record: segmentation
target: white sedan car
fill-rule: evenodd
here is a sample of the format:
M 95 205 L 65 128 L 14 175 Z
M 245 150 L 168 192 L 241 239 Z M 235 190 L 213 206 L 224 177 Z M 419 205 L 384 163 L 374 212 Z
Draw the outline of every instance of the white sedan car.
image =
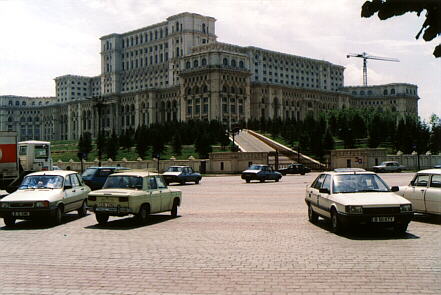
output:
M 397 193 L 412 202 L 413 209 L 415 212 L 431 214 L 441 215 L 441 169 L 429 169 L 417 172 L 413 179 L 408 186 L 400 186 Z
M 79 216 L 85 216 L 87 212 L 87 198 L 90 188 L 85 185 L 80 175 L 74 171 L 69 171 L 58 170 L 54 171 L 42 171 L 29 174 L 23 180 L 17 191 L 12 193 L 0 200 L 0 217 L 2 217 L 6 226 L 13 226 L 18 218 L 27 220 L 38 219 L 49 219 L 55 225 L 61 224 L 62 220 L 62 214 L 72 211 L 78 211 Z
M 319 216 L 331 220 L 332 232 L 342 232 L 348 226 L 354 224 L 368 224 L 386 226 L 392 226 L 398 234 L 406 232 L 408 224 L 412 220 L 413 214 L 411 202 L 393 192 L 399 189 L 395 186 L 392 191 L 387 185 L 377 174 L 359 169 L 337 169 L 334 171 L 321 173 L 311 185 L 306 188 L 306 195 L 305 200 L 308 207 L 308 215 L 309 219 L 312 223 L 316 223 Z

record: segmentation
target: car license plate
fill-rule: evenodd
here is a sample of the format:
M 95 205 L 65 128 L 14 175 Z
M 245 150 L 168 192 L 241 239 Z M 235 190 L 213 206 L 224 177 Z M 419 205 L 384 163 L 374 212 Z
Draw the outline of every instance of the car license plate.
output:
M 99 203 L 98 202 L 97 207 L 110 208 L 118 207 L 114 204 L 110 203 Z
M 12 216 L 19 217 L 23 217 L 30 216 L 30 212 L 12 212 Z
M 394 217 L 372 217 L 372 222 L 394 222 Z

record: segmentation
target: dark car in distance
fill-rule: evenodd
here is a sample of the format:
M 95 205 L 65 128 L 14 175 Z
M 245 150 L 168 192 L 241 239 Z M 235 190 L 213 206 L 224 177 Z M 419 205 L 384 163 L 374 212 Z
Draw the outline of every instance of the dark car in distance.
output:
M 197 172 L 194 171 L 192 167 L 186 166 L 170 166 L 162 175 L 166 183 L 168 184 L 176 182 L 181 184 L 185 184 L 187 182 L 193 182 L 196 184 L 198 184 L 202 178 L 201 174 Z
M 127 168 L 118 166 L 108 166 L 106 167 L 90 167 L 85 170 L 82 175 L 82 177 L 84 181 L 91 189 L 92 190 L 96 190 L 101 189 L 106 181 L 108 176 L 113 173 L 126 171 L 131 169 Z
M 278 169 L 278 173 L 279 171 L 282 175 L 291 174 L 299 174 L 304 175 L 307 173 L 311 172 L 311 170 L 307 167 L 302 164 L 298 164 L 295 163 L 291 164 L 287 167 Z
M 280 172 L 274 171 L 272 167 L 268 165 L 257 164 L 253 164 L 255 165 L 252 165 L 246 170 L 242 172 L 241 177 L 243 179 L 248 183 L 252 180 L 259 180 L 260 182 L 264 182 L 267 180 L 273 180 L 277 182 L 282 178 L 282 174 Z

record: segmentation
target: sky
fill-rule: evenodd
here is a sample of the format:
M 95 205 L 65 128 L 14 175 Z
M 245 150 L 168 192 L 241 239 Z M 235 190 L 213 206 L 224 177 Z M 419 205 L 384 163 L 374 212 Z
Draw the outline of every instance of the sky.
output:
M 441 58 L 436 59 L 432 54 L 435 46 L 441 42 L 440 36 L 430 42 L 414 39 L 425 19 L 410 13 L 384 21 L 379 20 L 376 15 L 370 18 L 360 18 L 361 7 L 365 0 L 168 0 L 0 0 L 0 95 L 36 96 L 55 96 L 55 78 L 67 74 L 89 76 L 100 75 L 100 37 L 112 33 L 122 33 L 164 21 L 169 16 L 183 12 L 192 12 L 216 18 L 216 33 L 218 41 L 243 46 L 252 46 L 331 62 L 345 67 L 345 86 L 362 85 L 362 58 L 346 58 L 347 53 L 359 53 L 366 52 L 370 55 L 400 59 L 399 63 L 373 60 L 368 60 L 368 86 L 391 83 L 409 83 L 418 85 L 419 101 L 419 115 L 427 122 L 433 113 L 441 117 Z

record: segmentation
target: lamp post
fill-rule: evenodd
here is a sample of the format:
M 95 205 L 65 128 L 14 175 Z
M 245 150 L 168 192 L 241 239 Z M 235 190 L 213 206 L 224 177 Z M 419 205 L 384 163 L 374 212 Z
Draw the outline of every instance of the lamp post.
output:
M 96 96 L 92 98 L 94 102 L 94 106 L 93 107 L 97 109 L 98 121 L 98 134 L 97 139 L 98 157 L 98 166 L 101 167 L 102 149 L 102 121 L 102 108 L 104 104 L 102 103 L 103 97 L 101 96 Z

